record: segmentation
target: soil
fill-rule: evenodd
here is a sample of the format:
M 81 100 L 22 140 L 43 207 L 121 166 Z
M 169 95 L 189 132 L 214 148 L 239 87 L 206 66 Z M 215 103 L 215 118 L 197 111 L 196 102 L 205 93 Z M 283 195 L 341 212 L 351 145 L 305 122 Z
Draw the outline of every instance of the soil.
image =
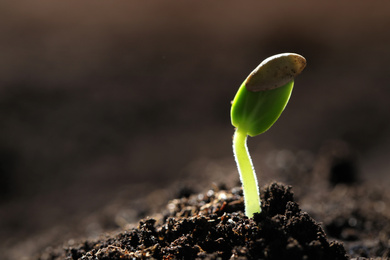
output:
M 169 210 L 159 217 L 155 218 L 148 218 L 140 221 L 138 227 L 112 236 L 105 237 L 95 241 L 83 241 L 79 244 L 58 249 L 48 248 L 39 259 L 161 259 L 334 259 L 347 259 L 346 252 L 342 244 L 336 241 L 329 241 L 320 225 L 306 213 L 302 211 L 294 200 L 291 187 L 276 183 L 272 183 L 262 191 L 262 212 L 249 219 L 243 213 L 244 206 L 241 188 L 234 188 L 230 190 L 211 190 L 205 194 L 196 194 L 171 201 L 168 205 Z M 341 227 L 335 226 L 335 232 Z
M 187 186 L 174 185 L 169 188 L 176 191 L 176 198 L 170 200 L 158 211 L 158 200 L 164 200 L 163 191 L 157 191 L 151 204 L 155 206 L 154 214 L 142 212 L 145 208 L 138 205 L 139 216 L 147 216 L 135 224 L 131 223 L 113 231 L 108 228 L 95 238 L 75 236 L 64 243 L 54 243 L 50 246 L 43 247 L 34 259 L 44 260 L 67 259 L 294 259 L 388 259 L 390 255 L 390 212 L 389 208 L 390 196 L 384 180 L 382 187 L 376 182 L 362 181 L 358 173 L 356 159 L 345 146 L 342 150 L 339 142 L 325 145 L 315 161 L 313 168 L 306 169 L 296 160 L 294 165 L 283 171 L 284 180 L 292 185 L 273 182 L 261 188 L 262 212 L 249 219 L 243 214 L 244 208 L 241 187 L 226 188 L 231 184 L 213 185 L 213 188 L 199 194 Z M 263 177 L 267 180 L 267 174 L 263 173 Z M 139 205 L 146 203 L 145 199 Z
M 273 172 L 269 169 L 261 172 L 262 181 L 271 183 L 261 187 L 262 212 L 249 219 L 244 214 L 243 198 L 236 171 L 231 174 L 215 167 L 198 166 L 205 172 L 198 172 L 193 164 L 194 174 L 188 176 L 188 184 L 184 181 L 173 182 L 164 189 L 150 192 L 151 186 L 141 187 L 137 184 L 131 189 L 127 189 L 128 194 L 120 193 L 120 197 L 113 197 L 109 206 L 102 207 L 100 211 L 90 212 L 86 216 L 78 215 L 74 221 L 58 221 L 55 228 L 9 242 L 9 250 L 4 259 L 20 259 L 20 254 L 28 257 L 23 259 L 47 260 L 94 259 L 356 259 L 389 259 L 390 252 L 390 194 L 386 178 L 380 184 L 377 179 L 362 179 L 355 154 L 346 143 L 339 140 L 324 144 L 319 154 L 312 160 L 299 159 L 299 153 L 295 154 L 294 163 L 278 162 L 281 168 Z M 219 173 L 221 178 L 220 184 L 208 184 L 213 187 L 198 193 L 208 183 L 206 175 L 212 175 L 215 181 Z M 138 199 L 129 195 L 137 192 L 143 197 Z M 285 183 L 270 181 L 273 177 Z M 151 194 L 143 196 L 141 189 Z M 284 150 L 283 155 L 287 158 L 288 152 Z M 224 161 L 218 163 L 223 166 Z

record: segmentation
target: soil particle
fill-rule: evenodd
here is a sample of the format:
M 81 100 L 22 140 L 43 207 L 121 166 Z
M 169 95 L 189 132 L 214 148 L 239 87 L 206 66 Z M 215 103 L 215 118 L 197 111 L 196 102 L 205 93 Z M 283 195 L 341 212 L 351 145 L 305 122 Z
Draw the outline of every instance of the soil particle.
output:
M 48 248 L 38 259 L 42 260 L 53 259 L 80 259 L 84 260 L 107 259 L 318 259 L 347 259 L 346 252 L 342 244 L 336 241 L 329 241 L 320 225 L 315 222 L 307 213 L 301 211 L 298 204 L 294 200 L 291 187 L 277 183 L 273 183 L 262 190 L 262 212 L 249 219 L 243 213 L 244 208 L 241 188 L 236 188 L 229 190 L 212 190 L 204 194 L 194 194 L 170 201 L 165 212 L 151 218 L 147 218 L 140 221 L 137 227 L 114 235 L 107 235 L 95 241 L 84 241 L 77 245 L 67 246 L 63 248 Z

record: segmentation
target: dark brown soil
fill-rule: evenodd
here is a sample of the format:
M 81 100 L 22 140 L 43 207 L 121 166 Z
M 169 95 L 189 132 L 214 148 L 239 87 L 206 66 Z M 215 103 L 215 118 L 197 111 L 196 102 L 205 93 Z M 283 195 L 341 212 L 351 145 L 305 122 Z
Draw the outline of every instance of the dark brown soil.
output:
M 329 241 L 320 225 L 305 212 L 301 211 L 298 204 L 294 200 L 290 186 L 274 183 L 265 188 L 262 193 L 262 212 L 249 219 L 243 214 L 243 200 L 241 188 L 235 188 L 231 190 L 211 190 L 205 194 L 197 194 L 173 200 L 167 206 L 167 211 L 160 217 L 141 220 L 137 228 L 131 229 L 112 236 L 105 237 L 95 241 L 82 241 L 80 244 L 57 249 L 48 248 L 39 259 L 152 259 L 318 259 L 347 259 L 346 252 L 342 244 L 334 241 Z

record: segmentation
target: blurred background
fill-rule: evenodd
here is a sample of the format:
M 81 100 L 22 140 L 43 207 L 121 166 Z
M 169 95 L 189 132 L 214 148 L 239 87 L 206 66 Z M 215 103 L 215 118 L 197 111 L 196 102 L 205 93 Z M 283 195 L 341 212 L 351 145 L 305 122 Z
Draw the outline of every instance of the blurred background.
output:
M 390 3 L 386 1 L 326 1 L 254 2 L 222 1 L 73 1 L 0 1 L 0 242 L 0 249 L 6 257 L 16 256 L 21 259 L 50 244 L 71 237 L 76 233 L 88 236 L 131 222 L 153 211 L 150 205 L 174 197 L 182 190 L 205 191 L 217 183 L 239 183 L 231 148 L 230 103 L 242 81 L 266 57 L 283 52 L 296 52 L 307 58 L 308 66 L 296 80 L 291 100 L 282 116 L 269 132 L 249 140 L 249 147 L 261 181 L 287 179 L 277 170 L 293 159 L 302 159 L 310 168 L 326 142 L 336 140 L 344 144 L 358 159 L 359 178 L 388 182 L 390 141 L 389 117 L 390 77 Z

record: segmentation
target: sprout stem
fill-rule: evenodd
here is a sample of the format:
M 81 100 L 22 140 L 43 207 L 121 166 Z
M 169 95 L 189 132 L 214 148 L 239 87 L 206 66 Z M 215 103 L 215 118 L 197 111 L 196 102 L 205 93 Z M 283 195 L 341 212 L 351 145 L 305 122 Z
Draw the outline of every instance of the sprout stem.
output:
M 235 159 L 237 164 L 241 182 L 243 187 L 243 191 L 245 204 L 245 215 L 252 218 L 254 213 L 261 213 L 261 204 L 259 196 L 258 184 L 256 174 L 249 153 L 247 146 L 247 133 L 239 128 L 236 129 L 233 139 L 233 148 Z

